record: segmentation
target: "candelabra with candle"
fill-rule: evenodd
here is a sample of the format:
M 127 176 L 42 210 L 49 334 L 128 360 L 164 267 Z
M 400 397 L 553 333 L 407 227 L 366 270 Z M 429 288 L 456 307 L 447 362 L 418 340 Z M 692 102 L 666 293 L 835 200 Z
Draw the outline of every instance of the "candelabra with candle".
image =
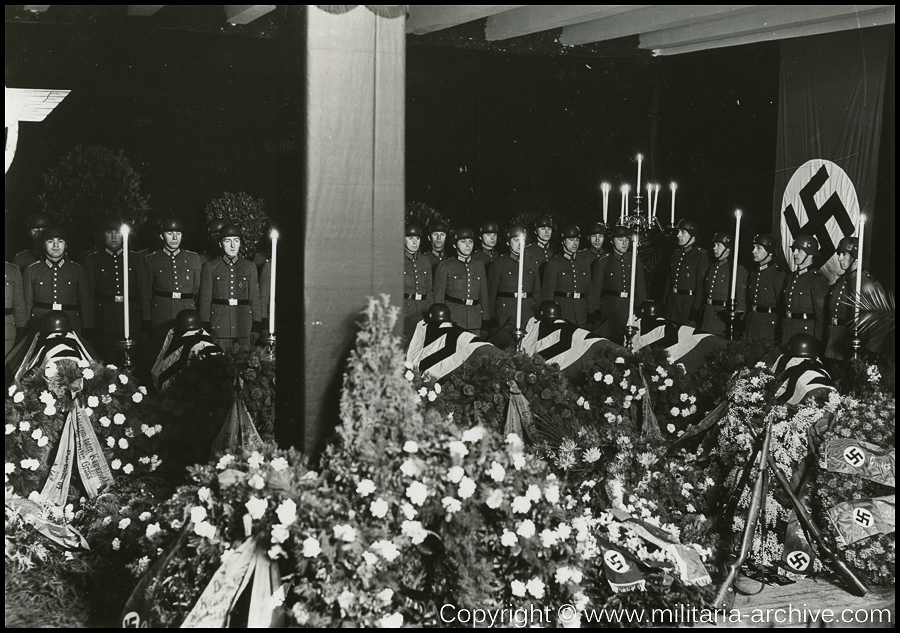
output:
M 277 247 L 279 236 L 277 229 L 273 228 L 270 233 L 272 249 L 270 266 L 269 319 L 269 329 L 266 341 L 266 357 L 268 360 L 275 361 L 276 353 L 275 316 L 276 300 L 275 302 L 276 282 L 277 260 Z
M 131 371 L 133 368 L 132 351 L 135 345 L 134 341 L 130 335 L 130 285 L 129 262 L 129 247 L 130 227 L 123 223 L 121 227 L 121 234 L 123 238 L 122 253 L 122 257 L 123 271 L 122 275 L 123 283 L 123 309 L 124 339 L 121 343 L 123 350 L 123 364 L 125 369 Z

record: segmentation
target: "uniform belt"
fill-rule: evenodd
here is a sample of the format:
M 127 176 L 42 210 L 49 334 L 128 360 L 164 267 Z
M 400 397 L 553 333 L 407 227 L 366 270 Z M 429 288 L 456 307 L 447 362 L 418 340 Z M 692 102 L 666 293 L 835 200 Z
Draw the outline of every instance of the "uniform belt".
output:
M 716 306 L 723 307 L 727 306 L 727 301 L 723 300 L 711 300 L 711 299 L 707 301 L 707 304 L 711 306 Z
M 100 301 L 113 301 L 117 303 L 124 303 L 124 295 L 100 294 L 95 295 L 95 300 Z M 136 301 L 136 298 L 132 297 L 129 301 Z
M 425 299 L 425 294 L 413 293 L 404 293 L 404 299 L 412 300 L 417 301 Z
M 802 320 L 811 320 L 815 318 L 815 315 L 811 313 L 791 312 L 793 313 L 787 313 L 786 318 Z
M 681 295 L 691 296 L 695 293 L 693 289 L 679 289 L 678 288 L 674 289 L 674 294 Z
M 524 299 L 532 296 L 526 292 L 519 293 L 498 291 L 498 297 L 505 298 L 510 298 L 515 299 L 520 297 Z
M 620 298 L 625 298 L 629 297 L 629 292 L 623 292 L 608 290 L 604 289 L 602 294 L 608 296 L 612 296 Z
M 752 305 L 751 310 L 758 313 L 762 313 L 773 314 L 777 312 L 777 307 L 762 306 Z
M 842 326 L 848 324 L 853 319 L 847 318 L 841 318 L 833 317 L 831 320 L 831 324 L 834 325 Z
M 78 311 L 80 306 L 71 304 L 50 303 L 39 301 L 34 301 L 33 305 L 38 308 L 54 310 L 61 310 Z
M 162 291 L 154 289 L 152 294 L 155 296 L 168 298 L 173 299 L 194 299 L 194 293 L 169 292 Z
M 554 296 L 557 297 L 568 298 L 573 299 L 586 298 L 583 296 L 587 293 L 579 292 L 562 292 L 556 291 L 558 292 L 554 292 Z
M 452 303 L 460 304 L 468 306 L 474 306 L 479 305 L 479 299 L 460 299 L 446 295 L 445 300 Z
M 240 306 L 249 306 L 250 304 L 249 300 L 245 299 L 224 299 L 212 298 L 211 303 L 217 305 Z

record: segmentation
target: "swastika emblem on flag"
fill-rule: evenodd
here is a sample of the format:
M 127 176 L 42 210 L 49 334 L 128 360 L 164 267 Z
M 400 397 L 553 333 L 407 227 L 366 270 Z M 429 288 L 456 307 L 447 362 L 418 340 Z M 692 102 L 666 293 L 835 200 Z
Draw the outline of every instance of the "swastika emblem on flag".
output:
M 818 240 L 820 261 L 824 263 L 820 270 L 832 283 L 840 273 L 835 254 L 836 245 L 844 237 L 851 236 L 855 233 L 860 213 L 858 196 L 853 182 L 843 169 L 831 161 L 820 159 L 813 159 L 800 166 L 792 176 L 784 191 L 781 207 L 781 235 L 784 252 L 787 260 L 793 270 L 790 245 L 800 233 L 814 236 Z
M 614 571 L 620 573 L 624 573 L 628 571 L 630 567 L 623 555 L 617 551 L 610 550 L 605 552 L 604 556 L 604 560 L 608 567 Z
M 858 446 L 850 446 L 844 450 L 843 455 L 846 462 L 852 466 L 858 468 L 864 464 L 865 460 L 865 454 Z
M 853 521 L 857 524 L 863 527 L 871 527 L 873 520 L 873 514 L 864 508 L 855 508 L 853 512 Z
M 792 552 L 787 556 L 786 561 L 790 567 L 797 571 L 805 571 L 809 565 L 810 561 L 809 555 L 802 551 L 797 550 Z

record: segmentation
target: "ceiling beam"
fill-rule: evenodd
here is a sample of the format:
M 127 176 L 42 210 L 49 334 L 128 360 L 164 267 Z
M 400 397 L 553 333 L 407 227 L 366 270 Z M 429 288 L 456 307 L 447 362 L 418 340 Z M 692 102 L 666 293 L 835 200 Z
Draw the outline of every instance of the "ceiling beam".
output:
M 153 15 L 166 5 L 127 5 L 126 15 L 130 17 L 149 17 Z
M 860 18 L 870 13 L 879 12 L 887 8 L 894 9 L 889 5 L 787 5 L 789 6 L 763 7 L 756 11 L 741 15 L 730 15 L 689 25 L 662 29 L 655 32 L 644 31 L 640 39 L 642 49 L 658 49 L 757 34 L 765 36 L 767 32 L 788 27 L 800 27 L 818 22 L 848 18 L 853 19 Z
M 49 9 L 51 5 L 23 5 L 25 10 L 32 13 L 41 13 L 45 12 Z
M 226 21 L 233 25 L 242 25 L 247 24 L 267 14 L 275 9 L 277 5 L 224 5 L 226 18 Z
M 775 27 L 758 32 L 729 37 L 725 37 L 678 45 L 673 45 L 659 48 L 645 44 L 644 37 L 641 38 L 640 48 L 651 49 L 655 56 L 666 56 L 761 42 L 823 34 L 827 33 L 886 25 L 895 23 L 895 12 L 893 6 L 877 10 L 866 11 L 864 15 L 859 15 L 815 22 L 808 24 L 787 26 L 782 28 Z
M 487 41 L 498 41 L 603 18 L 636 9 L 635 5 L 527 5 L 517 9 L 511 10 L 489 17 L 485 29 L 485 33 Z
M 465 23 L 501 13 L 510 10 L 520 8 L 527 5 L 410 5 L 406 31 L 410 34 L 420 35 L 453 27 Z
M 760 9 L 759 5 L 652 5 L 590 22 L 564 27 L 560 41 L 563 45 L 570 46 L 599 42 L 661 29 L 693 24 L 703 18 L 725 14 L 738 15 Z

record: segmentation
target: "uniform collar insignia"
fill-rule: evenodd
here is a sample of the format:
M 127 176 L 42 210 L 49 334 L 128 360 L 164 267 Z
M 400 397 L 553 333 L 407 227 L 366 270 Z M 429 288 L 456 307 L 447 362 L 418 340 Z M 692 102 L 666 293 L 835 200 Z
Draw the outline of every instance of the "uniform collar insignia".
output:
M 169 256 L 174 258 L 175 257 L 181 252 L 180 248 L 173 251 L 168 249 L 169 248 L 163 248 L 164 252 Z
M 464 263 L 468 263 L 471 259 L 471 255 L 469 256 L 463 256 L 462 254 L 458 254 L 457 256 L 460 261 Z

